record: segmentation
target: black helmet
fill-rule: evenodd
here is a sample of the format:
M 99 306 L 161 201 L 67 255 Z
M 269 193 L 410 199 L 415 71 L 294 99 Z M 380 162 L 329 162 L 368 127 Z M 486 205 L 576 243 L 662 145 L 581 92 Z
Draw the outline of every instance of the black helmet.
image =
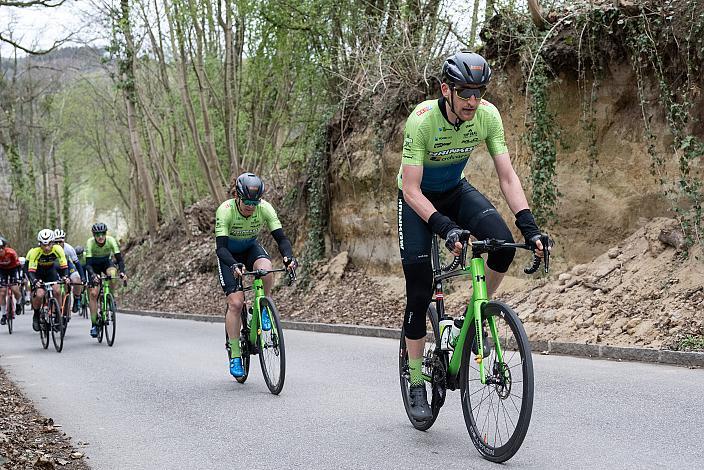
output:
M 107 232 L 107 228 L 106 224 L 102 223 L 96 223 L 92 226 L 91 230 L 93 234 L 94 233 Z
M 252 173 L 243 173 L 236 179 L 236 194 L 242 199 L 251 200 L 255 201 L 261 199 L 264 192 L 264 183 L 259 177 Z
M 78 256 L 79 256 L 84 253 L 84 249 L 82 246 L 78 245 L 74 247 L 75 251 L 77 255 Z
M 462 85 L 485 86 L 489 83 L 491 76 L 491 68 L 483 57 L 476 53 L 465 51 L 461 51 L 447 58 L 442 67 L 442 82 L 452 85 Z

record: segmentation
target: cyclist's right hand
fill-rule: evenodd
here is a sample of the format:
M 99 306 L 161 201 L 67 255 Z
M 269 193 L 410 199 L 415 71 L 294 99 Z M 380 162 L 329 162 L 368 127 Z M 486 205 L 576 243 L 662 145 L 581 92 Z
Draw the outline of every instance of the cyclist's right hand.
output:
M 459 240 L 462 230 L 458 228 L 453 228 L 447 233 L 445 245 L 448 250 L 452 252 L 454 256 L 460 256 L 462 252 L 462 244 Z
M 39 279 L 35 281 L 33 285 L 33 289 L 38 289 L 43 288 L 44 284 L 43 280 Z
M 99 285 L 100 283 L 100 276 L 96 274 L 92 276 L 92 281 L 94 285 Z
M 231 266 L 231 267 L 235 276 L 238 277 L 242 277 L 242 273 L 243 273 L 245 268 L 244 264 L 240 263 L 238 263 Z

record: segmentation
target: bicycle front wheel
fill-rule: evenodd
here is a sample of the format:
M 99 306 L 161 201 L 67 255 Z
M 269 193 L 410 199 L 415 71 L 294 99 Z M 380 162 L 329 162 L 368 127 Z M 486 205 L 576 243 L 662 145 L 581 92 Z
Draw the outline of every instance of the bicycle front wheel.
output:
M 113 346 L 114 341 L 115 337 L 116 327 L 116 320 L 115 303 L 112 294 L 107 294 L 107 306 L 108 308 L 105 314 L 105 320 L 103 325 L 106 339 L 108 346 Z
M 425 421 L 420 421 L 413 418 L 410 412 L 410 371 L 408 363 L 408 356 L 406 344 L 405 327 L 401 329 L 399 364 L 399 371 L 401 392 L 404 406 L 408 417 L 414 428 L 424 431 L 430 428 L 434 423 L 444 402 L 445 394 L 445 387 L 441 384 L 437 384 L 432 380 L 430 381 L 432 396 L 430 405 L 432 412 L 432 419 Z M 426 321 L 426 330 L 428 333 L 425 338 L 422 370 L 424 375 L 431 378 L 435 375 L 435 369 L 438 365 L 435 353 L 439 336 L 439 323 L 435 305 L 430 304 L 427 310 Z
M 285 377 L 285 352 L 283 331 L 281 327 L 278 312 L 272 300 L 268 297 L 264 297 L 259 300 L 260 310 L 263 316 L 266 313 L 269 317 L 271 325 L 270 329 L 266 331 L 262 329 L 259 337 L 260 348 L 259 357 L 262 370 L 266 384 L 272 394 L 279 394 L 283 388 Z
M 534 392 L 533 368 L 530 345 L 524 329 L 516 313 L 509 307 L 501 302 L 489 301 L 482 308 L 483 324 L 487 331 L 483 332 L 488 341 L 484 348 L 484 356 L 481 360 L 485 366 L 486 383 L 482 385 L 476 354 L 478 350 L 474 324 L 470 327 L 462 356 L 460 376 L 461 399 L 465 422 L 471 439 L 477 449 L 484 458 L 493 462 L 504 462 L 511 458 L 519 449 L 527 433 L 531 418 Z M 498 336 L 494 336 L 488 325 L 488 318 L 493 318 Z M 498 358 L 497 349 L 501 349 L 502 359 Z
M 5 311 L 6 315 L 6 320 L 9 334 L 12 334 L 13 330 L 13 321 L 15 313 L 15 306 L 14 297 L 10 294 L 9 299 L 6 303 L 6 307 Z
M 89 318 L 89 312 L 88 303 L 89 301 L 88 296 L 85 290 L 84 290 L 81 295 L 81 310 L 80 310 L 82 318 Z
M 49 321 L 52 340 L 56 351 L 60 353 L 63 349 L 65 330 L 65 324 L 63 321 L 58 302 L 53 298 L 49 300 Z
M 47 349 L 49 344 L 50 329 L 50 325 L 48 317 L 48 308 L 45 304 L 41 308 L 39 319 L 39 330 L 41 342 L 43 349 Z

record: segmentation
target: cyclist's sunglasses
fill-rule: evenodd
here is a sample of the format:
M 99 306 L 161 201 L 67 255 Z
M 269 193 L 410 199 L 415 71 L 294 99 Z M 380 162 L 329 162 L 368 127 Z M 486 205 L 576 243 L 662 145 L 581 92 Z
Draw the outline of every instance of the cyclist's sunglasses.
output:
M 481 99 L 486 92 L 486 87 L 472 88 L 464 87 L 466 88 L 457 87 L 453 87 L 458 97 L 459 98 L 466 101 L 474 97 L 477 99 Z
M 104 237 L 106 234 L 106 232 L 95 232 L 95 237 Z
M 242 199 L 243 204 L 247 206 L 256 206 L 260 204 L 261 200 L 254 200 Z

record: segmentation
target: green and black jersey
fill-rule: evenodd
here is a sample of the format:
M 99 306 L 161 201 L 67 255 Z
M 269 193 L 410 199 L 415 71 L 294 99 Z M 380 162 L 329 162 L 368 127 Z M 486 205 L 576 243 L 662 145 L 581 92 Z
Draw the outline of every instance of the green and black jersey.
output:
M 474 149 L 484 141 L 492 158 L 508 151 L 505 141 L 503 126 L 500 114 L 494 105 L 482 99 L 473 119 L 462 123 L 457 131 L 448 121 L 441 107 L 446 105 L 443 98 L 439 100 L 431 100 L 420 103 L 409 116 L 405 128 L 401 167 L 397 177 L 398 188 L 402 190 L 402 173 L 403 165 L 423 166 L 423 175 L 420 190 L 430 192 L 443 192 L 454 188 L 464 176 L 463 171 Z

